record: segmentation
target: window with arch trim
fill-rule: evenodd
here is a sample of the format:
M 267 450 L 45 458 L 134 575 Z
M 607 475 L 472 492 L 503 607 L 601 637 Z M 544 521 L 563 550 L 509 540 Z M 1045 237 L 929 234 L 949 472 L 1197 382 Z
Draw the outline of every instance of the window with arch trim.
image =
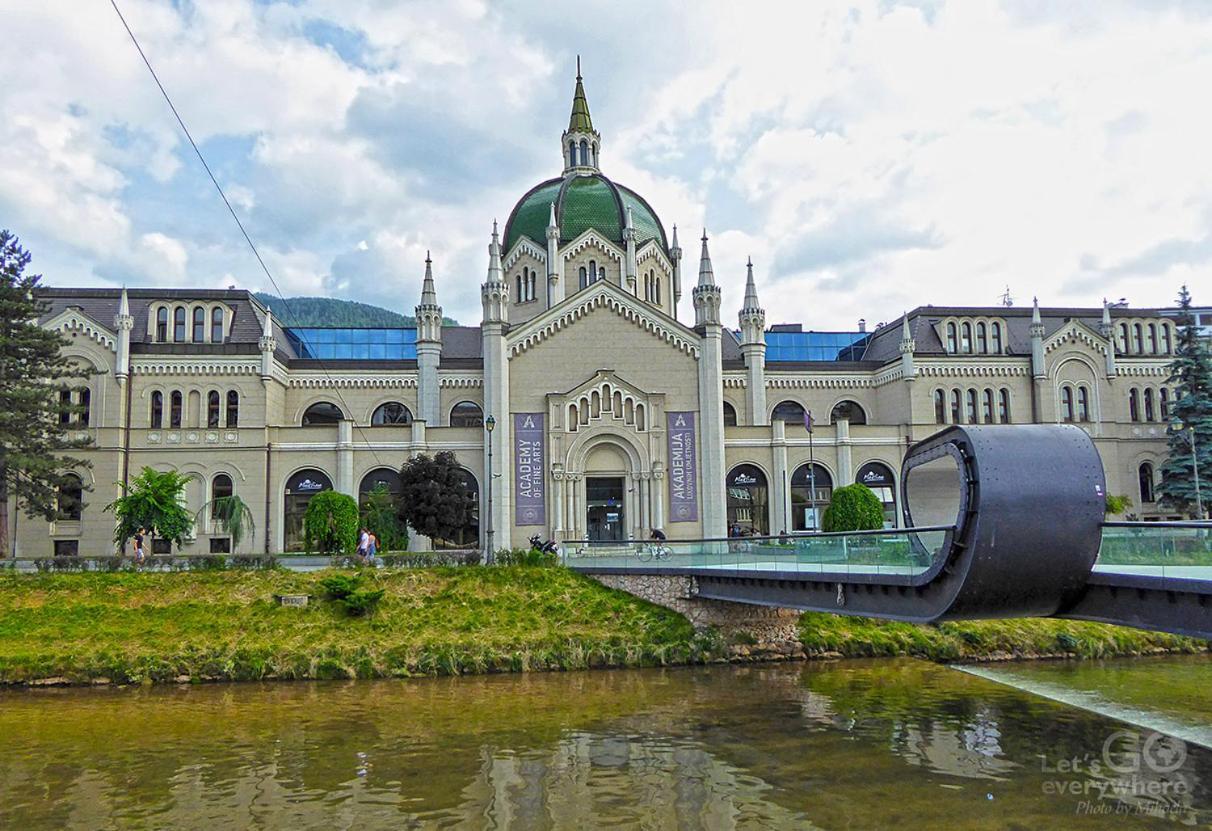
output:
M 967 414 L 968 423 L 973 424 L 979 424 L 978 409 L 978 395 L 976 389 L 969 389 L 966 396 L 967 404 Z
M 312 404 L 304 412 L 301 421 L 301 427 L 335 425 L 345 418 L 341 409 L 331 402 L 324 401 Z
M 587 140 L 582 139 L 580 143 L 580 159 L 581 165 L 586 166 L 590 164 L 589 155 L 589 145 Z
M 980 353 L 984 354 L 988 352 L 987 328 L 985 322 L 978 322 L 976 325 L 976 333 L 977 349 Z
M 237 427 L 239 422 L 239 393 L 235 390 L 228 390 L 226 397 L 225 427 L 230 428 Z
M 1157 326 L 1153 323 L 1148 323 L 1148 332 L 1149 352 L 1153 354 L 1158 354 L 1158 343 Z
M 483 427 L 484 420 L 482 408 L 476 402 L 464 401 L 454 405 L 450 412 L 450 427 Z
M 846 420 L 852 425 L 863 425 L 867 424 L 867 418 L 864 410 L 858 403 L 850 400 L 843 400 L 835 405 L 831 411 L 830 418 L 831 423 L 835 423 L 840 420 Z
M 1129 392 L 1129 415 L 1132 422 L 1140 422 L 1140 409 L 1139 392 L 1137 388 L 1131 388 Z
M 205 341 L 206 312 L 204 308 L 200 307 L 194 307 L 192 315 L 192 325 L 191 340 L 195 343 L 201 343 Z
M 218 428 L 220 425 L 220 394 L 216 391 L 211 391 L 208 393 L 207 414 L 207 428 Z
M 1119 327 L 1120 339 L 1119 347 L 1122 354 L 1127 354 L 1129 351 L 1129 328 L 1127 323 L 1121 323 Z
M 212 343 L 222 343 L 224 339 L 223 329 L 224 313 L 222 307 L 214 307 L 211 313 L 211 332 L 210 339 Z
M 1160 419 L 1164 422 L 1169 422 L 1169 394 L 1168 389 L 1163 387 L 1158 390 L 1158 402 Z
M 186 338 L 186 309 L 182 306 L 178 306 L 174 309 L 173 334 L 173 338 L 174 342 L 184 342 Z
M 984 423 L 990 424 L 995 423 L 994 392 L 991 388 L 987 388 L 983 391 L 982 400 L 982 416 Z
M 737 426 L 737 414 L 735 409 L 732 404 L 728 402 L 723 402 L 723 422 L 725 426 Z
M 211 492 L 211 516 L 212 520 L 218 519 L 219 515 L 219 505 L 215 504 L 215 500 L 229 498 L 234 495 L 233 479 L 225 473 L 221 473 L 216 475 L 212 481 Z
M 962 394 L 959 389 L 953 389 L 951 395 L 951 424 L 963 424 Z
M 803 424 L 805 413 L 804 407 L 798 402 L 791 400 L 786 400 L 779 403 L 772 412 L 772 421 L 776 420 L 786 422 L 791 422 Z
M 1144 462 L 1138 467 L 1139 494 L 1141 503 L 1151 503 L 1155 501 L 1154 486 L 1154 469 L 1152 464 L 1148 462 Z
M 947 351 L 950 353 L 955 353 L 958 351 L 957 332 L 956 325 L 953 321 L 946 324 Z
M 1082 385 L 1077 388 L 1077 420 L 1084 423 L 1091 421 L 1090 396 L 1090 391 L 1088 387 Z
M 67 473 L 63 477 L 58 488 L 57 507 L 57 516 L 58 520 L 77 521 L 82 519 L 83 497 L 83 483 L 81 477 L 74 473 Z
M 1154 396 L 1152 388 L 1146 388 L 1143 393 L 1144 407 L 1144 420 L 1150 422 L 1155 421 Z
M 1164 323 L 1161 326 L 1162 347 L 1163 354 L 1172 354 L 1172 344 L 1170 326 Z
M 589 284 L 588 272 L 586 266 L 581 266 L 579 269 L 579 287 L 583 289 L 587 288 Z
M 1137 354 L 1143 353 L 1143 331 L 1141 323 L 1137 323 L 1133 325 L 1133 352 Z
M 990 329 L 991 333 L 991 351 L 995 354 L 1002 354 L 1002 328 L 1000 323 L 996 321 L 991 323 Z
M 999 392 L 999 423 L 1011 423 L 1010 393 L 1008 389 L 1002 388 Z
M 182 427 L 183 407 L 183 397 L 181 391 L 173 390 L 170 395 L 170 429 L 178 429 Z
M 1061 389 L 1061 416 L 1063 421 L 1068 422 L 1073 422 L 1075 418 L 1074 400 L 1072 387 L 1068 385 L 1064 385 Z
M 936 424 L 947 424 L 946 393 L 940 389 L 936 389 L 933 394 L 934 411 Z
M 157 310 L 156 315 L 156 331 L 155 340 L 158 342 L 168 342 L 168 308 L 164 306 L 160 306 Z
M 163 393 L 157 390 L 151 393 L 149 425 L 151 429 L 161 429 L 163 421 Z
M 373 412 L 371 419 L 372 426 L 402 425 L 408 425 L 412 423 L 413 417 L 408 407 L 401 402 L 387 402 L 378 406 Z
M 963 322 L 960 327 L 960 344 L 962 352 L 967 353 L 972 353 L 972 339 L 971 324 L 967 322 Z

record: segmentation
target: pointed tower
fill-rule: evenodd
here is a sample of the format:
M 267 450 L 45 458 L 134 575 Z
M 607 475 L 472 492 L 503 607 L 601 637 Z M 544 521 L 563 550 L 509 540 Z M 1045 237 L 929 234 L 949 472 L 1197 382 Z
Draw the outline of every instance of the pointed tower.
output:
M 1111 319 L 1110 306 L 1104 297 L 1102 317 L 1099 329 L 1100 333 L 1106 340 L 1106 376 L 1111 379 L 1117 375 L 1116 356 L 1116 348 L 1113 325 Z
M 564 160 L 564 174 L 577 173 L 593 173 L 599 170 L 600 135 L 593 127 L 581 76 L 580 59 L 578 55 L 576 83 L 568 129 L 562 135 L 562 152 Z
M 899 349 L 901 358 L 902 376 L 905 381 L 913 381 L 915 377 L 914 355 L 916 344 L 910 326 L 908 313 L 904 312 L 902 319 L 902 336 Z
M 673 302 L 673 315 L 676 321 L 678 312 L 678 308 L 682 294 L 681 283 L 681 268 L 682 250 L 679 244 L 676 224 L 674 224 L 672 230 L 672 238 L 671 242 L 670 253 L 673 263 L 673 291 L 674 295 Z
M 1033 307 L 1031 324 L 1029 328 L 1031 347 L 1031 361 L 1033 377 L 1037 379 L 1045 378 L 1046 372 L 1043 344 L 1044 329 L 1037 297 L 1033 299 Z
M 272 377 L 273 357 L 276 346 L 276 338 L 274 334 L 272 319 L 272 313 L 267 305 L 263 325 L 263 331 L 258 343 L 261 359 L 261 377 L 263 381 L 267 381 Z
M 636 236 L 636 232 L 633 222 L 632 208 L 628 206 L 625 211 L 625 220 L 623 234 L 625 246 L 625 279 L 624 286 L 629 293 L 637 295 Z
M 547 308 L 550 308 L 563 300 L 563 288 L 561 284 L 561 267 L 558 254 L 559 228 L 556 216 L 555 202 L 551 202 L 549 220 L 546 230 L 546 249 L 548 290 L 547 291 Z
M 437 299 L 430 254 L 427 250 L 420 303 L 415 309 L 417 331 L 418 391 L 418 417 L 428 425 L 439 426 L 441 417 L 440 402 L 440 385 L 438 373 L 442 350 L 442 323 L 443 311 Z
M 766 315 L 758 300 L 751 257 L 747 263 L 747 278 L 744 302 L 739 314 L 739 321 L 741 333 L 741 349 L 747 371 L 747 399 L 750 425 L 763 425 L 767 424 L 764 366 L 766 349 L 765 336 Z
M 726 507 L 724 481 L 725 474 L 723 408 L 722 340 L 724 335 L 720 316 L 721 292 L 715 281 L 704 228 L 698 284 L 692 292 L 696 318 L 696 330 L 700 337 L 698 384 L 700 417 L 701 493 L 703 502 L 702 533 L 704 538 L 723 538 L 726 534 Z
M 130 312 L 127 289 L 123 287 L 121 292 L 118 312 L 114 317 L 115 329 L 118 335 L 115 376 L 120 385 L 125 383 L 130 373 L 130 339 L 134 324 L 134 319 Z
M 494 219 L 486 279 L 481 288 L 483 317 L 481 326 L 482 340 L 484 417 L 494 419 L 494 430 L 483 430 L 484 463 L 493 458 L 493 476 L 482 478 L 486 510 L 481 511 L 481 526 L 485 533 L 484 543 L 490 557 L 496 548 L 512 547 L 510 518 L 512 472 L 509 454 L 511 427 L 509 412 L 509 371 L 506 341 L 509 292 L 502 271 L 500 244 L 497 225 Z

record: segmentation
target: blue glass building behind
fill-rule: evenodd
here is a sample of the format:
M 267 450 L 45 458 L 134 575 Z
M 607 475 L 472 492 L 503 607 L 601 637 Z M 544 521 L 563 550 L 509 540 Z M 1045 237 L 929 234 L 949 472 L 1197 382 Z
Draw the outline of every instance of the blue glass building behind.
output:
M 417 356 L 416 346 L 417 332 L 416 328 L 393 328 L 292 327 L 284 330 L 292 346 L 299 358 L 325 360 L 415 360 Z

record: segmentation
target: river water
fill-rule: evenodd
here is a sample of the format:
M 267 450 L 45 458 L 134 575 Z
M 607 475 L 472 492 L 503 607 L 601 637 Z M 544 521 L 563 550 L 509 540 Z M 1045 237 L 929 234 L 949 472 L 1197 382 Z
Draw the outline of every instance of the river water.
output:
M 127 689 L 65 689 L 0 692 L 0 829 L 202 828 L 327 829 L 428 828 L 731 828 L 922 829 L 1175 828 L 1212 825 L 1212 754 L 1192 731 L 1184 741 L 1109 717 L 1151 712 L 1146 691 L 1168 699 L 1159 717 L 1204 728 L 1212 716 L 1212 660 L 1205 656 L 1081 664 L 1015 665 L 997 680 L 918 661 L 846 662 L 355 682 L 293 683 Z M 1068 689 L 1088 694 L 1077 706 L 1047 698 Z M 1035 684 L 1044 696 L 1019 688 Z

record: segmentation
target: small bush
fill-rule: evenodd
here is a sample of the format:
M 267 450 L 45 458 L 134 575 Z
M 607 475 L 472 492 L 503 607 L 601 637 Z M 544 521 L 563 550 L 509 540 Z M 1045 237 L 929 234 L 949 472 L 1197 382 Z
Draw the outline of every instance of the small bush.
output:
M 495 560 L 498 565 L 509 566 L 530 566 L 547 567 L 559 565 L 558 557 L 555 553 L 542 552 L 532 548 L 520 548 L 501 549 L 496 552 Z
M 314 495 L 309 502 L 304 517 L 304 530 L 308 550 L 330 555 L 342 553 L 351 554 L 356 548 L 358 531 L 359 515 L 357 503 L 352 497 L 328 489 Z
M 321 586 L 325 591 L 328 599 L 339 600 L 345 598 L 357 590 L 360 581 L 360 577 L 341 574 L 336 574 L 323 578 L 320 582 Z
M 363 579 L 361 575 L 352 575 L 337 574 L 323 578 L 320 582 L 326 593 L 327 598 L 336 602 L 351 616 L 364 616 L 372 612 L 385 593 L 383 589 L 369 589 L 363 587 Z
M 868 487 L 860 482 L 833 490 L 831 504 L 826 508 L 822 521 L 822 530 L 826 532 L 842 532 L 879 529 L 883 527 L 883 508 L 878 496 Z

